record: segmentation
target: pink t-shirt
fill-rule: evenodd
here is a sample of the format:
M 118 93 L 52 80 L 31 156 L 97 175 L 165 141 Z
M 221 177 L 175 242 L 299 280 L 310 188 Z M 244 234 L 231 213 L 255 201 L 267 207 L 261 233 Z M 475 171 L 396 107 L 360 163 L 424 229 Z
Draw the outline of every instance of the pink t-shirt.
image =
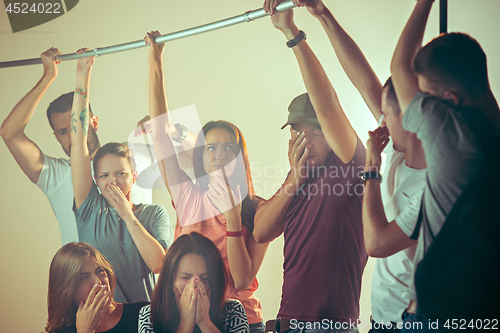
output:
M 183 184 L 175 204 L 177 214 L 178 222 L 175 232 L 175 239 L 184 234 L 188 234 L 192 232 L 198 232 L 213 241 L 221 253 L 226 269 L 228 280 L 228 286 L 226 292 L 226 299 L 237 299 L 243 304 L 248 320 L 249 324 L 259 323 L 263 320 L 260 302 L 253 293 L 259 287 L 256 277 L 249 287 L 237 291 L 230 271 L 227 252 L 227 226 L 226 219 L 210 201 L 206 193 L 200 190 L 198 186 L 189 181 Z M 251 234 L 243 225 L 245 244 L 249 241 Z M 262 200 L 259 205 L 264 202 Z

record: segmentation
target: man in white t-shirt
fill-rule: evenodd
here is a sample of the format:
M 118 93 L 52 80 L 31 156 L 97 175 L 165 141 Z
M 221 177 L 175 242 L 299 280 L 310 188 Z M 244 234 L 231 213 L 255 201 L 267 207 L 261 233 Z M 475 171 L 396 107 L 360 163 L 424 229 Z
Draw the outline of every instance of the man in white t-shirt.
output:
M 24 131 L 26 126 L 31 119 L 41 99 L 58 74 L 58 68 L 55 61 L 55 57 L 61 54 L 57 48 L 51 48 L 41 55 L 44 71 L 42 78 L 17 104 L 3 123 L 0 130 L 0 134 L 16 161 L 28 178 L 42 190 L 50 201 L 53 211 L 58 221 L 61 236 L 62 244 L 78 241 L 78 236 L 75 218 L 72 210 L 73 202 L 73 188 L 71 174 L 71 168 L 69 159 L 55 158 L 45 155 L 37 145 L 27 137 Z M 57 140 L 65 152 L 69 157 L 71 144 L 70 139 L 70 116 L 74 92 L 70 92 L 62 95 L 51 103 L 47 111 L 47 117 Z M 100 147 L 99 141 L 96 133 L 99 123 L 98 118 L 90 112 L 89 123 L 88 146 L 91 158 Z M 134 187 L 132 201 L 136 203 L 152 203 L 152 191 Z M 151 166 L 155 161 L 143 161 L 144 157 L 136 157 L 137 162 Z M 138 171 L 142 171 L 146 167 L 142 166 Z
M 298 4 L 308 7 L 309 11 L 319 18 L 325 29 L 340 62 L 349 78 L 360 92 L 375 118 L 383 126 L 370 133 L 370 139 L 367 143 L 367 151 L 363 213 L 364 240 L 367 252 L 371 257 L 378 257 L 372 283 L 372 332 L 398 331 L 402 321 L 401 317 L 410 300 L 406 294 L 409 285 L 413 279 L 413 257 L 416 242 L 410 239 L 412 232 L 417 221 L 425 178 L 426 171 L 425 156 L 420 142 L 415 135 L 404 130 L 402 126 L 402 115 L 390 78 L 383 87 L 360 49 L 338 23 L 321 1 L 298 0 Z M 384 147 L 389 144 L 386 149 L 387 159 L 383 183 L 380 182 L 381 153 Z M 391 143 L 388 135 L 392 137 Z

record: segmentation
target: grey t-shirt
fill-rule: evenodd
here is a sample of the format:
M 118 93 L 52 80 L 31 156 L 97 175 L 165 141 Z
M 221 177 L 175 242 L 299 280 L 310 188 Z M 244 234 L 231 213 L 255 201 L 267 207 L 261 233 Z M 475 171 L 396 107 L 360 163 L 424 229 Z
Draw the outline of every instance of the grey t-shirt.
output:
M 414 270 L 418 265 L 432 242 L 432 237 L 438 234 L 448 214 L 461 193 L 465 190 L 470 181 L 476 177 L 483 167 L 485 162 L 476 141 L 465 120 L 457 110 L 436 98 L 424 93 L 416 93 L 403 118 L 403 125 L 406 130 L 416 133 L 422 143 L 426 158 L 427 166 L 427 178 L 422 201 L 423 221 L 421 225 L 420 234 L 414 260 Z M 411 285 L 409 291 L 411 299 L 416 300 L 415 285 Z M 427 226 L 428 221 L 431 231 Z
M 104 197 L 99 192 L 94 182 L 89 194 L 81 206 L 77 209 L 73 208 L 77 225 L 79 240 L 90 244 L 98 249 L 108 260 L 112 265 L 117 278 L 117 284 L 114 295 L 114 300 L 121 303 L 149 302 L 155 283 L 155 277 L 142 258 L 124 222 L 119 216 L 116 210 L 110 206 Z M 173 228 L 165 209 L 159 205 L 146 205 L 140 204 L 134 212 L 134 214 L 144 227 L 164 248 L 168 248 L 173 242 Z

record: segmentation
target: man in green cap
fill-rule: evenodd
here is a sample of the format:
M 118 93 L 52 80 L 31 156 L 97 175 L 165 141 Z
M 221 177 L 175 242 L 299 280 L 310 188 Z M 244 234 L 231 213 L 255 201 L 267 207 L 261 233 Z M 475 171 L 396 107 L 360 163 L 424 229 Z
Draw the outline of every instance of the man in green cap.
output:
M 321 65 L 305 40 L 305 34 L 294 25 L 292 10 L 274 15 L 273 5 L 277 1 L 265 0 L 264 9 L 272 14 L 271 18 L 275 27 L 284 33 L 297 60 L 308 92 L 295 98 L 290 105 L 288 121 L 283 127 L 290 125 L 291 136 L 288 155 L 291 169 L 288 176 L 276 194 L 259 208 L 255 217 L 254 237 L 259 242 L 269 241 L 284 233 L 284 276 L 281 304 L 277 320 L 270 323 L 268 329 L 296 332 L 302 329 L 317 328 L 325 329 L 325 324 L 330 330 L 357 331 L 361 279 L 367 258 L 364 245 L 361 214 L 363 187 L 359 179 L 364 170 L 366 150 L 351 125 L 340 104 L 335 91 Z

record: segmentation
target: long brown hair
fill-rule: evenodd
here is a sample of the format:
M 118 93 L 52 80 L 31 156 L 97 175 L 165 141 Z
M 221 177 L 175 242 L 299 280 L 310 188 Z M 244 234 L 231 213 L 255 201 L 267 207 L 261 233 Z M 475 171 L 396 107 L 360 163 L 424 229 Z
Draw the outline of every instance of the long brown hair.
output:
M 262 199 L 256 197 L 252 181 L 251 171 L 246 144 L 242 133 L 237 126 L 227 121 L 220 120 L 216 121 L 211 121 L 205 124 L 199 134 L 196 143 L 193 153 L 193 160 L 194 172 L 196 179 L 196 183 L 202 191 L 208 190 L 208 181 L 203 163 L 203 154 L 206 144 L 205 137 L 209 131 L 216 128 L 220 128 L 225 130 L 232 134 L 235 138 L 239 148 L 239 153 L 241 153 L 242 159 L 237 158 L 236 171 L 230 178 L 231 184 L 240 185 L 241 194 L 247 193 L 242 202 L 242 210 L 241 215 L 242 219 L 242 223 L 252 234 L 254 226 L 254 220 L 257 204 Z M 245 169 L 244 173 L 239 171 Z
M 111 292 L 109 297 L 113 298 L 116 282 L 116 276 L 110 264 L 104 256 L 97 249 L 86 243 L 82 242 L 78 243 L 75 242 L 67 244 L 60 248 L 52 260 L 50 267 L 49 276 L 48 296 L 47 300 L 48 306 L 48 320 L 45 330 L 50 333 L 54 332 L 58 332 L 69 326 L 76 324 L 76 313 L 79 306 L 73 302 L 73 297 L 80 283 L 80 272 L 85 261 L 90 257 L 94 257 L 97 264 L 106 271 L 110 284 Z
M 224 297 L 227 284 L 226 270 L 220 253 L 218 249 L 212 241 L 206 237 L 193 231 L 192 233 L 183 235 L 176 239 L 167 252 L 160 273 L 159 278 L 151 299 L 151 314 L 154 331 L 157 333 L 165 333 L 171 331 L 174 327 L 180 323 L 180 314 L 177 307 L 174 289 L 174 283 L 180 261 L 187 254 L 194 254 L 201 255 L 205 260 L 207 268 L 209 289 L 211 290 L 210 297 L 210 306 L 209 313 L 212 323 L 222 331 L 222 311 L 225 301 Z M 195 331 L 200 329 L 196 326 Z

